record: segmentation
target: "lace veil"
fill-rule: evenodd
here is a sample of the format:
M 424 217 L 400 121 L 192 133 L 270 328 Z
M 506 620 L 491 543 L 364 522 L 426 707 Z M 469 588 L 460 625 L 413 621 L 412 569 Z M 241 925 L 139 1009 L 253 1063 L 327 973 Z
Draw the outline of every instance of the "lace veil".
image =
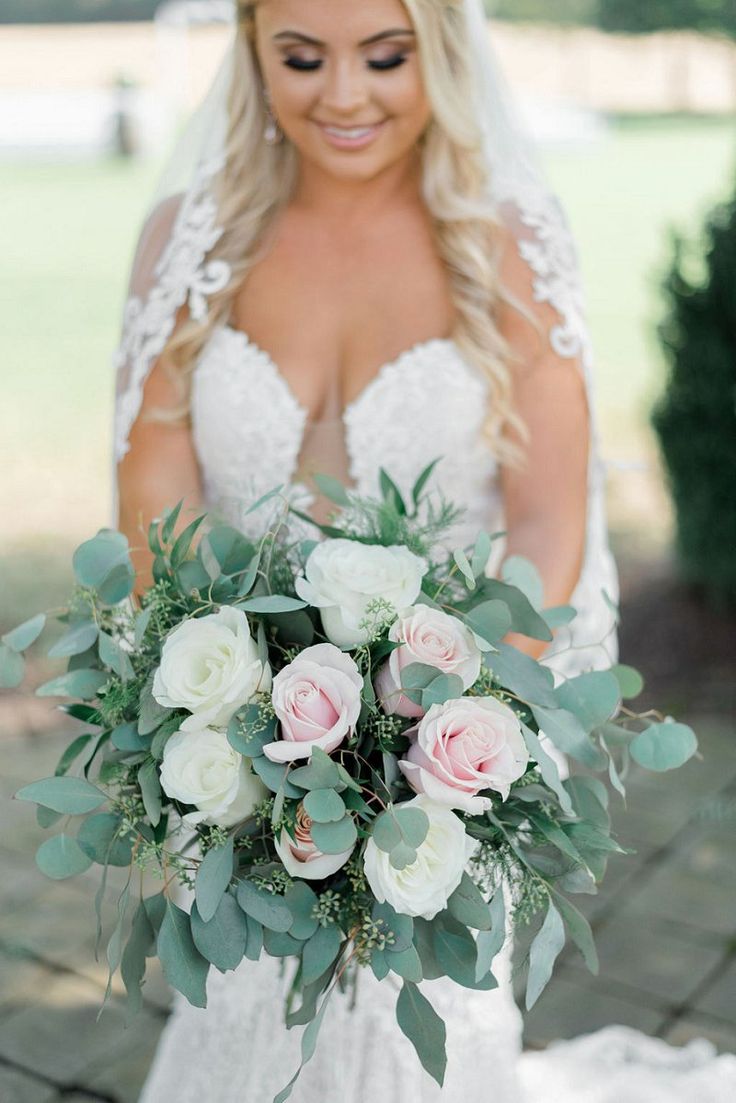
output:
M 606 643 L 598 658 L 607 663 L 616 656 L 615 614 L 608 609 L 606 629 L 601 631 L 603 605 L 615 607 L 618 597 L 616 571 L 608 547 L 605 513 L 605 469 L 600 456 L 593 397 L 592 358 L 575 247 L 564 212 L 546 180 L 536 148 L 527 132 L 492 47 L 482 0 L 460 0 L 469 31 L 476 111 L 482 132 L 489 191 L 496 206 L 514 209 L 514 230 L 519 253 L 530 269 L 534 299 L 553 308 L 548 340 L 557 356 L 576 359 L 585 376 L 591 423 L 586 559 L 598 564 L 587 593 L 576 592 L 578 636 L 586 634 L 581 621 L 596 610 L 588 639 Z M 133 263 L 120 343 L 115 353 L 116 389 L 113 459 L 117 465 L 127 452 L 129 434 L 140 410 L 146 378 L 174 329 L 178 311 L 186 304 L 192 317 L 201 321 L 208 316 L 208 297 L 226 286 L 231 272 L 226 262 L 208 256 L 221 236 L 214 183 L 225 162 L 227 103 L 234 53 L 230 46 L 207 95 L 178 140 L 150 204 Z M 576 645 L 563 628 L 556 635 L 555 650 Z

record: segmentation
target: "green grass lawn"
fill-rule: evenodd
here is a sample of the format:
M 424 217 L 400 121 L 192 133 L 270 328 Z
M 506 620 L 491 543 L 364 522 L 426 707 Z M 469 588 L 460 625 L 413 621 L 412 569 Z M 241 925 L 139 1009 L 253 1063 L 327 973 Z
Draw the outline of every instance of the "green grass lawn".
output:
M 37 165 L 5 164 L 0 175 L 0 228 L 4 248 L 0 265 L 0 332 L 2 336 L 3 401 L 0 405 L 0 438 L 5 446 L 0 498 L 5 542 L 17 546 L 54 532 L 76 541 L 108 518 L 112 376 L 109 358 L 116 342 L 128 268 L 137 228 L 156 176 L 155 165 L 109 161 L 102 163 Z M 727 193 L 733 173 L 734 120 L 671 120 L 617 123 L 606 140 L 589 149 L 549 155 L 549 172 L 567 207 L 579 242 L 598 363 L 598 402 L 607 454 L 615 458 L 635 458 L 646 445 L 645 427 L 648 407 L 661 382 L 663 367 L 652 333 L 662 307 L 657 284 L 669 254 L 668 233 L 672 225 L 695 235 L 709 206 Z

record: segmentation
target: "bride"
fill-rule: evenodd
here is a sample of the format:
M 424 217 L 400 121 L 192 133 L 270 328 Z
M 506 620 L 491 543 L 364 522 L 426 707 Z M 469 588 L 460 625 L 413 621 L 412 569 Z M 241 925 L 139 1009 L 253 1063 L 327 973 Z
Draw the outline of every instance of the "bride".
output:
M 606 536 L 603 481 L 592 408 L 590 356 L 572 243 L 558 204 L 547 188 L 489 50 L 481 0 L 257 0 L 239 5 L 234 42 L 205 104 L 180 141 L 138 243 L 119 352 L 115 436 L 120 527 L 138 547 L 141 526 L 180 498 L 245 530 L 263 527 L 263 513 L 247 514 L 249 504 L 277 484 L 317 523 L 327 520 L 330 508 L 312 479 L 316 471 L 335 476 L 364 494 L 376 493 L 381 466 L 405 492 L 429 463 L 439 457 L 430 484 L 467 510 L 453 534 L 453 547 L 471 541 L 478 529 L 506 532 L 491 570 L 503 571 L 503 559 L 520 553 L 537 565 L 547 606 L 572 603 L 580 615 L 549 644 L 544 659 L 563 677 L 615 660 L 617 579 Z M 355 1009 L 346 997 L 331 1001 L 317 1050 L 292 1093 L 301 1103 L 513 1103 L 526 1097 L 542 1102 L 732 1099 L 736 1073 L 728 1058 L 715 1059 L 697 1047 L 680 1052 L 619 1027 L 521 1059 L 521 1028 L 505 958 L 498 966 L 499 988 L 489 993 L 463 990 L 445 978 L 425 983 L 424 990 L 448 1026 L 448 1071 L 442 1090 L 427 1077 L 394 1020 L 395 987 L 362 969 Z M 276 958 L 210 976 L 206 1011 L 177 1000 L 141 1098 L 146 1103 L 269 1103 L 299 1064 L 299 1039 L 283 1025 L 284 976 Z M 516 646 L 539 658 L 542 643 L 515 637 Z M 150 558 L 136 552 L 143 583 L 150 579 Z M 294 521 L 313 537 L 319 529 Z

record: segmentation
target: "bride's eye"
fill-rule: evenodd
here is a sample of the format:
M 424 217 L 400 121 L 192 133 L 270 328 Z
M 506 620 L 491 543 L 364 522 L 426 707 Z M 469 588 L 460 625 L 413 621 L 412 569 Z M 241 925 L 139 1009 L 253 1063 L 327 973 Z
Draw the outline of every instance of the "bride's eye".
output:
M 298 71 L 314 71 L 320 68 L 322 64 L 321 59 L 306 60 L 295 56 L 288 56 L 284 59 L 283 64 Z
M 367 63 L 371 69 L 381 71 L 389 70 L 400 67 L 407 59 L 407 54 L 397 54 L 385 59 L 377 60 L 371 60 Z

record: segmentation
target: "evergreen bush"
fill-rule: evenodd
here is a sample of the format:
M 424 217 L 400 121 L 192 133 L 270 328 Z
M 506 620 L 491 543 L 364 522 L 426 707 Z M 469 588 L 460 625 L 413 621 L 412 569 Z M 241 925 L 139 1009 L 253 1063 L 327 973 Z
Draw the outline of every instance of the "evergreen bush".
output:
M 685 579 L 700 585 L 713 600 L 736 604 L 736 194 L 732 200 L 718 207 L 708 218 L 705 230 L 705 253 L 701 272 L 694 277 L 689 270 L 689 251 L 682 239 L 676 238 L 674 261 L 664 284 L 670 309 L 658 332 L 670 367 L 665 390 L 652 412 L 652 423 L 658 436 L 676 510 L 676 546 Z

